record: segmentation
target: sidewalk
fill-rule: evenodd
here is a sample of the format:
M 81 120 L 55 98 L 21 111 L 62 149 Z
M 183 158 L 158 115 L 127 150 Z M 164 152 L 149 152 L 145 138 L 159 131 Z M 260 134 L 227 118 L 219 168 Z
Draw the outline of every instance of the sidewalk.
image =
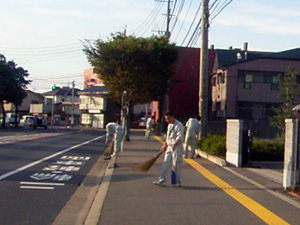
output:
M 118 224 L 123 225 L 146 225 L 151 224 L 162 225 L 173 224 L 171 225 L 188 224 L 244 224 L 242 225 L 265 224 L 260 219 L 227 195 L 224 191 L 217 187 L 189 165 L 186 160 L 182 165 L 183 187 L 181 188 L 172 187 L 170 183 L 170 179 L 166 182 L 166 187 L 158 187 L 153 185 L 152 182 L 157 180 L 163 158 L 162 155 L 147 173 L 143 173 L 136 170 L 134 166 L 147 160 L 156 154 L 162 144 L 152 137 L 148 140 L 144 138 L 144 132 L 131 131 L 131 142 L 125 142 L 124 150 L 118 157 L 116 162 L 118 166 L 113 171 L 110 181 L 106 180 L 104 182 L 107 187 L 107 193 L 103 196 L 104 200 L 101 211 L 100 218 L 98 222 L 99 225 L 114 225 Z M 289 196 L 283 193 L 282 186 L 261 174 L 272 174 L 268 177 L 273 177 L 272 171 L 280 177 L 280 172 L 268 168 L 264 169 L 250 168 L 231 168 L 225 169 L 203 158 L 193 160 L 211 171 L 219 177 L 230 184 L 235 186 L 244 193 L 282 217 L 286 217 L 291 224 L 297 224 L 300 218 L 300 201 L 297 199 L 292 199 L 290 204 Z M 254 179 L 253 183 L 248 182 L 233 174 L 236 173 L 248 179 Z M 280 199 L 270 192 L 275 192 L 282 197 Z M 252 184 L 258 181 L 262 186 L 256 186 Z M 283 207 L 288 211 L 282 212 Z M 258 176 L 259 171 L 264 171 Z

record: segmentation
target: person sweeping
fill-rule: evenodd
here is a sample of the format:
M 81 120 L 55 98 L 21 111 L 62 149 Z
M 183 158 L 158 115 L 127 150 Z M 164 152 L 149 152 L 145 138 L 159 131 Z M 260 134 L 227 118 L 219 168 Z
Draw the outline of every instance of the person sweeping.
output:
M 106 125 L 106 142 L 104 143 L 108 144 L 113 141 L 114 143 L 114 150 L 112 155 L 110 156 L 112 157 L 117 156 L 120 151 L 121 146 L 121 142 L 123 137 L 124 132 L 123 129 L 118 123 L 111 122 Z
M 153 184 L 159 186 L 163 186 L 167 179 L 167 173 L 170 167 L 172 167 L 171 174 L 171 181 L 173 186 L 177 187 L 181 187 L 182 183 L 181 176 L 181 164 L 183 160 L 183 126 L 180 121 L 176 120 L 175 115 L 171 112 L 167 112 L 165 115 L 165 119 L 168 124 L 167 133 L 166 139 L 160 150 L 161 152 L 165 152 L 164 160 L 161 169 L 159 179 L 158 181 L 153 182 Z

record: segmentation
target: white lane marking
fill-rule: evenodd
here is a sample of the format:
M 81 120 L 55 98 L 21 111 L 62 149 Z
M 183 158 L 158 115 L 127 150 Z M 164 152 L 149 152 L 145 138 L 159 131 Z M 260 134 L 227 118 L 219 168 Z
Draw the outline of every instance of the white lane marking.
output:
M 0 180 L 2 180 L 8 177 L 18 173 L 22 171 L 38 164 L 50 159 L 67 152 L 72 150 L 74 149 L 90 143 L 97 140 L 102 138 L 106 136 L 104 135 L 98 137 L 82 143 L 71 147 L 61 151 L 53 154 L 42 159 L 36 161 L 32 163 L 26 165 L 17 169 L 7 173 L 0 176 Z
M 63 186 L 66 184 L 62 183 L 52 183 L 38 182 L 27 182 L 24 181 L 20 182 L 20 184 L 29 185 L 39 185 L 44 186 L 42 185 L 48 186 L 46 185 L 52 186 L 50 185 L 55 186 Z
M 37 189 L 48 190 L 52 190 L 55 188 L 53 187 L 48 187 L 34 186 L 20 186 L 21 189 Z

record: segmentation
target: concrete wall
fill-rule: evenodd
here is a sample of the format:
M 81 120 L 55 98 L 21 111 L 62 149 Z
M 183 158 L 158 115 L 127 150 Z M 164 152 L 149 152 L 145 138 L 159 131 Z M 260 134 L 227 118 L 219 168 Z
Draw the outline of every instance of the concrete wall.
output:
M 237 167 L 241 167 L 242 165 L 242 142 L 243 126 L 243 122 L 242 120 L 228 119 L 227 121 L 226 142 L 226 161 L 231 164 Z
M 299 130 L 298 124 L 298 120 L 289 119 L 285 119 L 285 148 L 284 160 L 283 181 L 283 187 L 286 189 L 291 187 L 296 184 L 295 173 L 296 173 L 295 168 L 295 162 L 297 154 L 298 149 L 297 148 L 298 142 L 297 144 L 298 138 L 297 139 Z

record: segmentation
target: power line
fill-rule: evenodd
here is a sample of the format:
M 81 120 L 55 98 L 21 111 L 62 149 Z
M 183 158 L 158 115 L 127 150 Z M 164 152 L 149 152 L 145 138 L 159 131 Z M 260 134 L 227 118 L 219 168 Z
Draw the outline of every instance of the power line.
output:
M 162 3 L 160 2 L 156 2 L 156 3 L 152 10 L 151 11 L 142 23 L 137 27 L 133 30 L 131 32 L 137 31 L 138 33 L 138 30 L 141 30 L 139 29 L 144 28 L 147 23 L 149 23 L 150 19 L 158 9 L 160 4 Z
M 211 18 L 211 24 L 212 22 L 225 8 L 232 2 L 234 1 L 232 0 L 227 0 L 229 1 L 225 1 L 222 6 L 221 6 L 219 10 L 216 14 L 217 15 L 213 15 L 215 16 Z
M 201 7 L 202 3 L 200 4 L 199 5 L 192 21 L 192 23 L 191 23 L 187 33 L 185 36 L 184 40 L 182 41 L 181 45 L 183 45 L 189 34 L 195 22 L 196 18 L 199 18 L 199 14 Z
M 136 34 L 141 33 L 141 37 L 142 36 L 147 32 L 148 32 L 151 26 L 155 21 L 163 5 L 163 2 L 157 2 L 155 9 L 154 11 L 153 9 L 153 13 L 149 14 L 147 21 L 147 23 L 140 29 L 135 33 L 138 33 Z
M 61 48 L 65 48 L 65 47 L 78 45 L 80 43 L 70 43 L 72 44 L 60 45 L 53 46 L 39 47 L 21 47 L 23 48 L 19 47 L 18 48 L 12 47 L 0 47 L 0 49 L 9 50 L 16 50 L 20 51 L 19 50 L 23 51 L 34 50 L 45 50 L 50 49 Z
M 186 21 L 186 19 L 188 15 L 192 5 L 193 1 L 194 0 L 192 0 L 189 5 L 188 9 L 183 20 L 184 21 Z M 175 38 L 175 42 L 177 40 L 178 36 L 183 28 L 184 22 L 183 23 L 182 22 L 178 32 L 176 37 Z M 179 17 L 176 17 L 177 21 L 175 22 L 177 23 L 179 19 Z M 174 25 L 172 30 L 176 29 L 175 28 L 175 27 Z
M 177 13 L 175 17 L 176 18 L 174 22 L 171 30 L 173 31 L 175 28 L 178 20 L 184 7 L 185 1 L 186 0 L 183 0 L 183 2 L 182 0 L 178 10 L 177 9 Z

